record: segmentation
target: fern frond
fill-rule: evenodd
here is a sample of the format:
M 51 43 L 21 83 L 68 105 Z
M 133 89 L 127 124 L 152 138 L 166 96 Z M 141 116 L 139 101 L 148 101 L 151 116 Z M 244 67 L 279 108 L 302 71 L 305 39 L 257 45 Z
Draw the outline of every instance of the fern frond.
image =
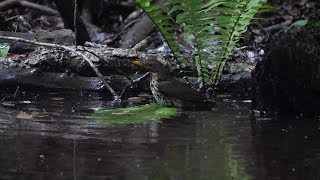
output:
M 160 32 L 164 37 L 176 60 L 179 67 L 179 68 L 183 68 L 183 58 L 179 50 L 179 44 L 177 40 L 178 37 L 175 35 L 175 31 L 179 29 L 178 25 L 174 23 L 172 23 L 172 19 L 169 12 L 168 8 L 164 5 L 158 4 L 151 4 L 151 0 L 135 0 L 138 4 L 147 14 L 154 23 Z
M 217 60 L 219 63 L 218 69 L 214 69 L 211 71 L 211 75 L 214 85 L 217 85 L 221 78 L 222 72 L 228 58 L 232 55 L 233 51 L 242 35 L 246 30 L 250 23 L 253 19 L 254 15 L 258 13 L 260 9 L 266 2 L 266 0 L 234 0 L 223 3 L 219 5 L 221 7 L 215 7 L 214 10 L 218 12 L 225 14 L 217 17 L 214 21 L 221 29 L 216 32 L 222 35 L 219 42 L 218 47 L 220 47 L 220 53 Z
M 251 21 L 254 19 L 254 15 L 269 8 L 265 4 L 267 0 L 168 0 L 164 5 L 152 4 L 150 0 L 136 0 L 137 3 L 146 11 L 165 38 L 167 42 L 178 62 L 183 62 L 183 57 L 179 48 L 180 44 L 176 35 L 176 31 L 182 32 L 184 38 L 193 48 L 192 54 L 195 60 L 195 65 L 197 68 L 198 76 L 204 84 L 209 85 L 216 86 L 221 78 L 223 68 L 233 51 L 242 35 L 246 30 Z

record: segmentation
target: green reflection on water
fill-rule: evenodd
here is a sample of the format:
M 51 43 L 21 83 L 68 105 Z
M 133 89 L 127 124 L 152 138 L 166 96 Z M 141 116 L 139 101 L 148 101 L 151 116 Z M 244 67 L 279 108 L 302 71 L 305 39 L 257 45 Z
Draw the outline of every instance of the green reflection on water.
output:
M 147 123 L 151 121 L 157 121 L 161 119 L 166 119 L 179 116 L 179 112 L 176 108 L 172 108 L 162 107 L 154 103 L 149 104 L 140 106 L 136 106 L 125 108 L 112 109 L 100 110 L 93 114 L 93 119 L 97 122 L 107 123 L 118 124 L 145 123 Z
M 150 162 L 141 163 L 149 167 L 143 167 L 144 171 L 139 173 L 135 172 L 131 179 L 150 180 L 228 180 L 232 179 L 243 180 L 252 179 L 252 177 L 247 174 L 243 166 L 235 152 L 234 142 L 230 142 L 227 138 L 230 134 L 228 127 L 233 119 L 227 114 L 221 114 L 210 112 L 201 112 L 193 117 L 192 117 L 194 121 L 199 121 L 199 123 L 195 123 L 195 132 L 193 132 L 192 137 L 180 137 L 177 139 L 169 139 L 166 147 L 161 147 L 164 155 Z

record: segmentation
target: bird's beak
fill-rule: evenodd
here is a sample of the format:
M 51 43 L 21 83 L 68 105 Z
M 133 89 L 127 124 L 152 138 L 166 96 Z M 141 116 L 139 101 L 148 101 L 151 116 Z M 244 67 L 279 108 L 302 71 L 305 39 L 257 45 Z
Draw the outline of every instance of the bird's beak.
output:
M 139 66 L 144 67 L 144 63 L 140 60 L 136 60 L 131 63 Z

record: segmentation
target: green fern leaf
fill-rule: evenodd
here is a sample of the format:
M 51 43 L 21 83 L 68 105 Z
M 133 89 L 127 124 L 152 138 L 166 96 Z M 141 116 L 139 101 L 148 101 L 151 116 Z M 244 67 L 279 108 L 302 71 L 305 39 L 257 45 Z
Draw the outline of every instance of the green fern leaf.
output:
M 195 64 L 199 77 L 205 85 L 216 86 L 221 78 L 223 68 L 231 55 L 239 40 L 256 14 L 270 9 L 270 6 L 265 5 L 267 0 L 168 0 L 164 5 L 154 4 L 149 0 L 135 0 L 146 12 L 149 15 L 165 38 L 174 55 L 179 63 L 183 63 L 183 58 L 182 53 L 179 48 L 180 44 L 176 32 L 181 32 L 183 37 L 193 48 L 192 56 L 194 56 Z

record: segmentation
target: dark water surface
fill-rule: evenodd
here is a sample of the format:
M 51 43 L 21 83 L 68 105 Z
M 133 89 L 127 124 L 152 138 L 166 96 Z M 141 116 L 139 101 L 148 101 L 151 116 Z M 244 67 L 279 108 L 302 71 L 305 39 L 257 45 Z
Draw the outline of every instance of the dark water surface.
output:
M 256 122 L 253 129 L 249 115 L 249 104 L 241 101 L 221 102 L 214 111 L 187 112 L 179 118 L 160 122 L 152 122 L 148 124 L 115 125 L 97 122 L 90 118 L 90 114 L 94 108 L 111 107 L 111 103 L 105 100 L 103 96 L 92 93 L 78 93 L 70 92 L 58 93 L 46 92 L 38 93 L 19 93 L 15 102 L 2 93 L 2 105 L 0 109 L 0 179 L 24 179 L 28 180 L 37 179 L 53 180 L 64 179 L 143 180 L 216 180 L 230 179 L 287 180 L 320 179 L 320 125 L 318 121 L 292 119 L 281 122 L 262 120 Z

